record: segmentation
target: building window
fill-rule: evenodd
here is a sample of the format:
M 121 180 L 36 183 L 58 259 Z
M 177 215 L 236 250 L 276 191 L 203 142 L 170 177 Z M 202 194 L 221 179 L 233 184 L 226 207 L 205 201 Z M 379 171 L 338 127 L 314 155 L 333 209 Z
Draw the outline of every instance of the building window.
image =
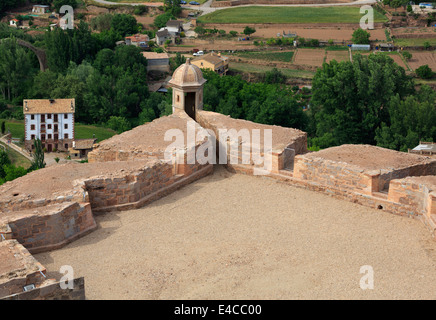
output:
M 45 134 L 42 134 L 41 137 L 41 141 L 45 141 Z
M 51 129 L 52 127 L 51 123 L 50 125 L 49 123 L 47 126 L 48 129 Z
M 34 140 L 35 139 L 35 135 L 31 135 L 31 140 Z
M 68 139 L 68 137 L 69 139 L 68 134 L 64 134 L 64 139 Z
M 54 114 L 54 122 L 58 122 L 58 115 L 56 114 Z
M 68 114 L 64 114 L 64 119 L 68 119 Z
M 180 97 L 181 96 L 177 95 L 177 102 L 180 102 Z
M 68 129 L 68 124 L 64 124 L 64 129 Z
M 31 130 L 35 130 L 35 125 L 32 124 L 30 127 Z
M 51 119 L 52 118 L 52 114 L 47 114 L 47 119 Z
M 58 139 L 58 134 L 54 134 L 54 140 L 57 141 Z M 57 148 L 57 147 L 56 146 L 56 148 Z
M 64 146 L 67 151 L 69 146 L 68 145 L 68 144 L 65 144 Z
M 41 122 L 45 122 L 45 115 L 41 115 Z
M 50 134 L 48 134 L 48 139 L 52 139 L 52 135 Z
M 32 121 L 33 119 L 34 121 L 35 117 L 32 113 L 31 118 Z
M 45 124 L 42 124 L 40 129 L 41 129 L 42 132 L 45 132 L 46 129 Z

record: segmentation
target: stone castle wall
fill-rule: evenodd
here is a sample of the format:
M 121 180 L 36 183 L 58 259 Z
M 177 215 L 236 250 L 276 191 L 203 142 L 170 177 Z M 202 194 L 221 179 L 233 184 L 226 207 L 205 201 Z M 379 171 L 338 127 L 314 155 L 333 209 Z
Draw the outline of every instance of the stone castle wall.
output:
M 27 248 L 32 253 L 36 253 L 59 248 L 84 235 L 96 228 L 96 224 L 93 217 L 90 204 L 80 204 L 76 202 L 64 204 L 59 208 L 47 208 L 44 214 L 29 215 L 10 221 L 8 225 L 12 233 L 12 238 L 17 240 Z

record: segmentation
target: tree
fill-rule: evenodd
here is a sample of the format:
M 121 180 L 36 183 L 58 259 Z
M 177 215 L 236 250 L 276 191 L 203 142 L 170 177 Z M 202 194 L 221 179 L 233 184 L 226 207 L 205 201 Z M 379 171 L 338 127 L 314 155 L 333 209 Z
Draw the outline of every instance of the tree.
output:
M 177 52 L 176 55 L 177 56 L 172 59 L 171 58 L 172 65 L 171 63 L 171 68 L 173 71 L 179 67 L 181 65 L 186 62 L 186 57 L 179 52 Z
M 353 32 L 352 37 L 352 42 L 355 44 L 368 44 L 370 43 L 369 39 L 370 37 L 370 33 L 360 28 L 359 28 Z
M 129 122 L 123 117 L 111 116 L 108 121 L 107 124 L 107 126 L 118 133 L 118 134 L 131 129 L 131 126 Z
M 433 77 L 433 72 L 431 68 L 427 65 L 423 65 L 416 69 L 415 71 L 418 77 L 422 78 L 423 79 L 429 79 Z
M 248 36 L 249 36 L 257 31 L 256 30 L 255 28 L 252 28 L 248 26 L 246 26 L 243 31 L 244 34 Z
M 154 26 L 159 29 L 165 27 L 168 21 L 176 18 L 175 17 L 171 12 L 166 12 L 166 13 L 156 16 L 156 18 L 154 20 Z
M 103 31 L 109 31 L 111 28 L 112 24 L 112 20 L 114 16 L 115 15 L 108 13 L 104 13 L 106 14 L 101 14 L 91 19 L 90 24 L 92 29 L 95 30 L 102 32 Z
M 272 84 L 285 83 L 287 77 L 276 68 L 273 68 L 272 70 L 265 73 L 265 83 Z
M 176 17 L 179 16 L 182 10 L 181 5 L 181 0 L 164 0 L 164 11 L 167 12 L 171 13 L 172 15 Z
M 46 164 L 44 160 L 44 152 L 42 146 L 41 140 L 37 138 L 37 139 L 34 140 L 34 147 L 33 158 L 29 171 L 37 170 L 45 167 Z
M 136 6 L 134 10 L 134 14 L 137 15 L 142 15 L 143 13 L 147 13 L 148 11 L 148 7 L 144 5 L 138 5 L 140 6 Z
M 311 125 L 308 131 L 312 137 L 317 137 L 326 141 L 332 146 L 348 143 L 358 144 L 360 143 L 375 144 L 375 131 L 382 122 L 388 123 L 389 115 L 388 105 L 392 97 L 396 95 L 401 99 L 414 92 L 414 86 L 412 78 L 407 76 L 404 69 L 397 65 L 388 55 L 372 54 L 367 57 L 360 55 L 353 56 L 353 62 L 338 62 L 334 60 L 329 63 L 324 63 L 314 76 L 312 84 L 312 95 L 310 112 L 311 120 Z
M 413 148 L 421 141 L 436 141 L 436 111 L 435 106 L 436 93 L 428 86 L 424 85 L 416 95 L 410 96 L 403 100 L 397 95 L 392 98 L 389 104 L 389 117 L 388 121 L 382 123 L 381 127 L 376 130 L 376 137 L 377 145 L 383 147 L 403 151 L 407 151 L 408 148 Z
M 53 3 L 52 3 L 56 11 L 59 13 L 60 9 L 63 5 L 67 5 L 73 7 L 71 8 L 76 8 L 77 6 L 77 1 L 75 0 L 53 0 Z
M 238 33 L 239 32 L 235 31 L 231 30 L 233 31 L 229 31 L 229 34 L 233 37 L 235 37 Z
M 5 169 L 4 171 L 4 166 L 10 165 L 11 163 L 11 162 L 8 155 L 6 151 L 2 149 L 0 149 L 0 178 L 5 178 L 6 174 Z
M 0 91 L 4 98 L 10 101 L 14 98 L 22 97 L 30 86 L 34 70 L 32 67 L 32 62 L 30 53 L 20 46 L 18 46 L 16 41 L 13 37 L 12 39 L 5 39 L 0 42 Z
M 138 25 L 136 19 L 132 16 L 128 14 L 116 14 L 113 18 L 111 23 L 111 27 L 115 32 L 119 33 L 123 37 L 129 34 L 134 34 L 138 32 Z
M 407 51 L 403 51 L 402 54 L 406 60 L 410 60 L 412 58 L 412 54 L 411 53 Z
M 4 134 L 5 134 L 6 129 L 5 128 L 5 121 L 2 121 L 1 126 L 1 133 Z

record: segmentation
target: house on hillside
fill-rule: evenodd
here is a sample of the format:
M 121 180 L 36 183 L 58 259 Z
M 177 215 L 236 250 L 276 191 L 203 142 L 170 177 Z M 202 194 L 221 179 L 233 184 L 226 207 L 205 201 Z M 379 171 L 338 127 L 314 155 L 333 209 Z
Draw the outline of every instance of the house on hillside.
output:
M 196 58 L 191 61 L 192 64 L 197 66 L 202 69 L 207 69 L 212 70 L 219 74 L 226 74 L 228 70 L 229 62 L 229 61 L 228 57 L 223 56 L 222 57 L 220 53 L 211 52 L 202 56 L 200 56 Z
M 14 18 L 15 19 L 13 19 L 9 21 L 9 26 L 18 28 L 18 27 L 20 24 L 19 20 Z
M 147 60 L 147 71 L 153 71 L 170 72 L 169 56 L 168 53 L 145 52 L 144 52 L 143 51 L 143 55 Z
M 128 45 L 132 45 L 144 49 L 149 47 L 148 44 L 149 40 L 150 40 L 148 35 L 144 34 L 136 34 L 125 38 L 125 44 Z
M 50 6 L 48 5 L 40 5 L 36 4 L 38 5 L 34 5 L 33 4 L 32 13 L 37 14 L 44 14 L 49 12 Z
M 175 20 L 169 20 L 166 25 L 165 29 L 167 29 L 170 34 L 174 36 L 179 36 L 182 31 L 184 31 L 183 26 L 183 21 Z
M 170 34 L 168 30 L 163 28 L 164 29 L 160 29 L 157 33 L 156 31 L 156 36 L 155 40 L 156 44 L 161 45 L 163 45 L 168 39 L 172 41 L 170 42 L 173 43 L 175 42 L 175 38 L 174 36 Z
M 31 151 L 34 147 L 33 143 L 36 138 L 40 138 L 43 147 L 49 152 L 56 150 L 61 151 L 67 151 L 72 147 L 72 143 L 74 139 L 74 125 L 75 99 L 39 99 L 35 100 L 23 100 L 23 111 L 25 119 L 25 146 L 27 150 Z

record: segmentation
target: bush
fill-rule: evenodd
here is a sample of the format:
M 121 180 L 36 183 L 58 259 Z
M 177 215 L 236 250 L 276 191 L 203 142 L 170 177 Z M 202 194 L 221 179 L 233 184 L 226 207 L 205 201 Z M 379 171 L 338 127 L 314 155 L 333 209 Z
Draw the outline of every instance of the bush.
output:
M 237 31 L 229 31 L 229 33 L 232 37 L 236 37 L 238 33 Z
M 370 33 L 360 28 L 353 32 L 352 38 L 352 42 L 355 44 L 368 44 L 370 43 L 369 39 L 370 37 Z
M 403 57 L 407 60 L 410 60 L 412 58 L 412 54 L 411 53 L 407 51 L 403 51 L 402 53 Z
M 60 157 L 56 157 L 53 159 L 57 162 L 55 163 L 58 163 L 60 159 L 58 158 Z
M 174 15 L 169 12 L 162 14 L 157 16 L 154 20 L 154 26 L 160 29 L 161 28 L 165 27 L 168 21 L 172 19 L 175 19 Z
M 427 65 L 422 65 L 424 66 L 421 66 L 417 69 L 415 71 L 418 77 L 422 78 L 423 79 L 429 79 L 433 77 L 433 72 L 431 68 Z
M 144 5 L 138 5 L 140 6 L 136 6 L 133 12 L 136 15 L 141 15 L 148 12 L 148 7 Z

